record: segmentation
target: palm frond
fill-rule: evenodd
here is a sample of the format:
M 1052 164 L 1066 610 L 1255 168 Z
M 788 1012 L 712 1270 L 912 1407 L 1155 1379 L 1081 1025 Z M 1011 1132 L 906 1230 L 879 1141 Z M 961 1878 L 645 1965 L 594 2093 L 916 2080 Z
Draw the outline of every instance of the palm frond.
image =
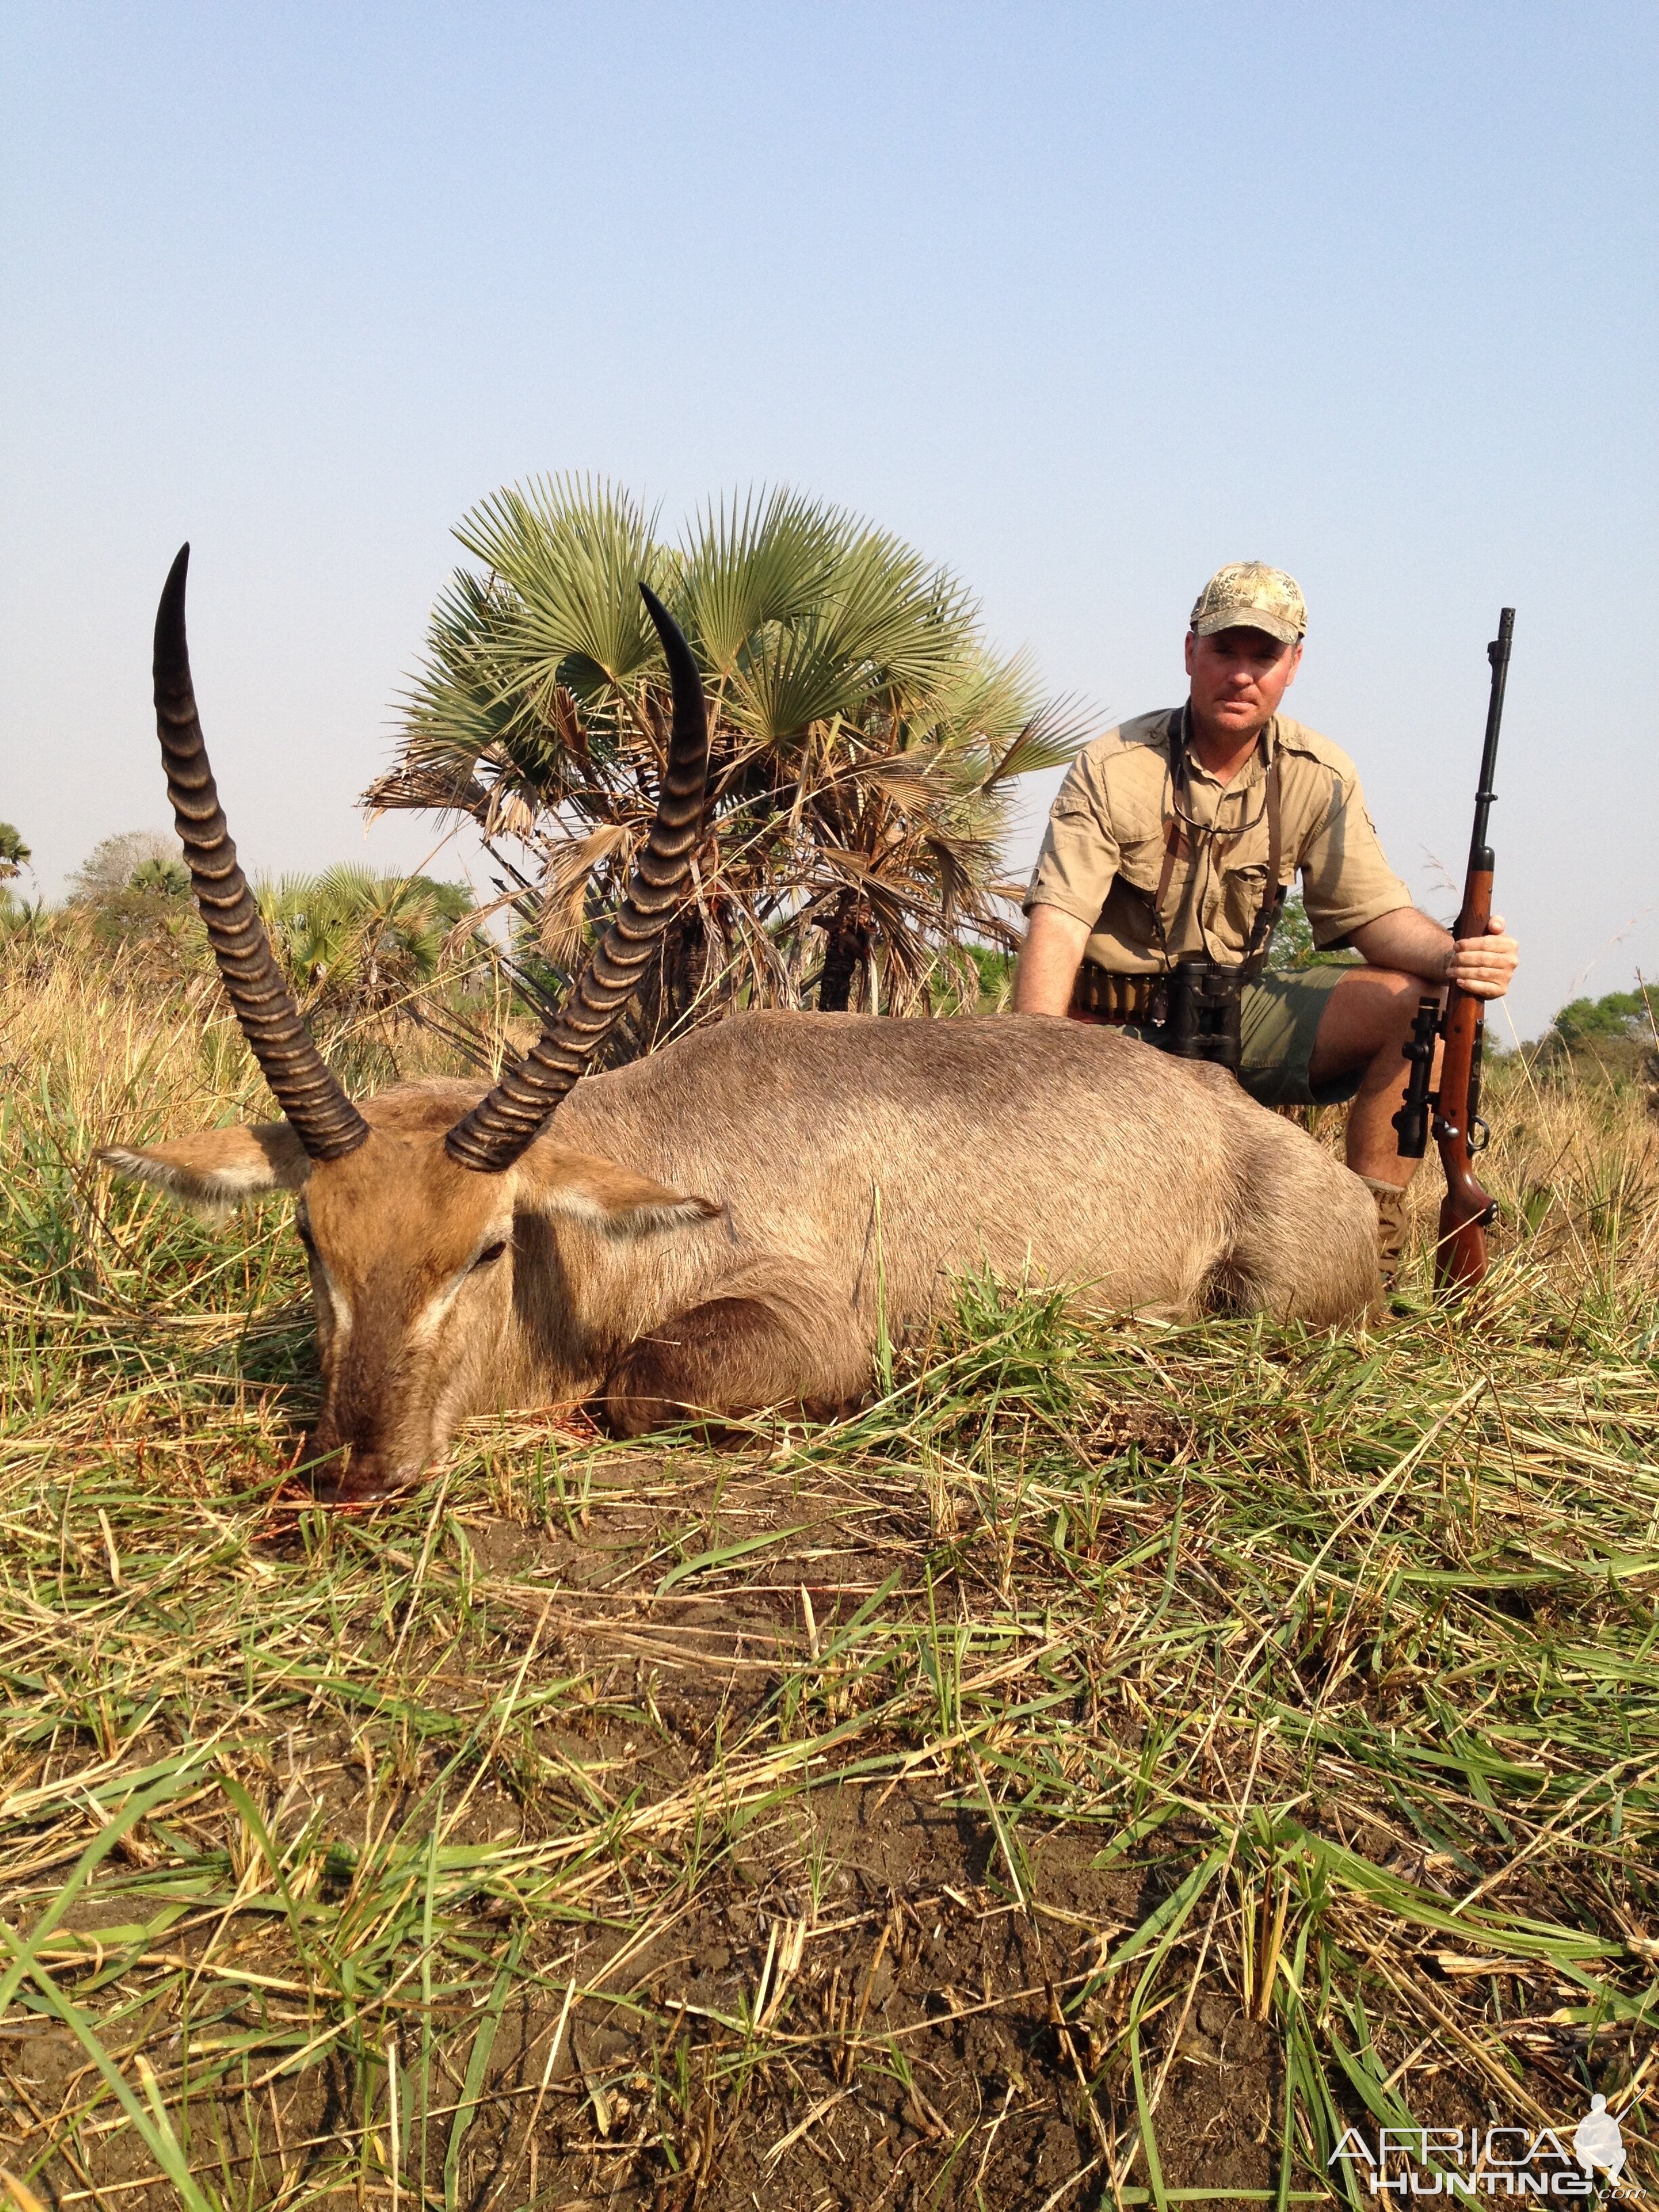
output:
M 605 684 L 619 690 L 661 663 L 660 648 L 638 592 L 640 581 L 672 592 L 673 556 L 653 540 L 655 521 L 630 495 L 602 480 L 556 476 L 534 479 L 527 490 L 507 487 L 473 509 L 454 532 L 464 547 L 485 563 L 512 594 L 501 631 L 513 663 L 509 699 L 559 680 L 562 668 L 573 690 Z
M 848 547 L 838 566 L 828 612 L 839 647 L 849 662 L 869 668 L 874 689 L 891 692 L 914 712 L 942 696 L 969 639 L 977 633 L 978 608 L 964 586 L 890 534 L 871 528 Z
M 848 534 L 848 521 L 837 510 L 779 487 L 768 491 L 763 488 L 705 509 L 687 535 L 675 610 L 710 675 L 717 683 L 729 676 L 755 635 L 771 626 L 793 624 L 811 616 L 830 586 L 837 557 Z
M 984 783 L 987 790 L 1030 773 L 1046 770 L 1067 764 L 1094 732 L 1099 716 L 1086 713 L 1075 699 L 1063 698 L 1043 706 L 1022 726 Z
M 786 753 L 816 723 L 850 717 L 870 692 L 871 680 L 867 664 L 848 653 L 833 617 L 821 611 L 790 626 L 770 624 L 753 638 L 731 676 L 726 711 L 735 726 L 769 750 Z
M 554 850 L 548 861 L 537 895 L 536 935 L 544 956 L 561 969 L 572 963 L 584 939 L 589 887 L 596 871 L 605 867 L 613 878 L 623 874 L 647 826 L 642 822 L 632 827 L 614 822 L 602 823 L 584 836 L 572 837 Z

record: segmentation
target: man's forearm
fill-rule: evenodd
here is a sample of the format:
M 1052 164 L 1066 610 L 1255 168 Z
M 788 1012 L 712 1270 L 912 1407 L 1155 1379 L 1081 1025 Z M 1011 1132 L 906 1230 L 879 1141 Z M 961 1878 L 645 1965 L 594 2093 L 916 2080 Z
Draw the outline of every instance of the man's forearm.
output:
M 1419 909 L 1401 907 L 1352 931 L 1349 940 L 1370 966 L 1414 975 L 1437 986 L 1445 982 L 1455 943 L 1450 933 Z
M 1018 959 L 1012 1003 L 1013 1012 L 1064 1017 L 1070 1005 L 1073 987 L 1091 927 L 1053 905 L 1039 904 L 1030 913 L 1025 938 Z

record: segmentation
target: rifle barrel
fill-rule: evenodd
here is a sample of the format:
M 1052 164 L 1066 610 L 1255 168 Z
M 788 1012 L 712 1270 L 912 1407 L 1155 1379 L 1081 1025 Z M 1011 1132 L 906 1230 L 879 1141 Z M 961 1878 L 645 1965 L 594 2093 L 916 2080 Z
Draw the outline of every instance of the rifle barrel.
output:
M 1470 872 L 1491 872 L 1494 864 L 1487 842 L 1490 807 L 1498 794 L 1492 788 L 1515 616 L 1513 607 L 1501 610 L 1498 637 L 1486 647 L 1492 679 L 1469 862 Z

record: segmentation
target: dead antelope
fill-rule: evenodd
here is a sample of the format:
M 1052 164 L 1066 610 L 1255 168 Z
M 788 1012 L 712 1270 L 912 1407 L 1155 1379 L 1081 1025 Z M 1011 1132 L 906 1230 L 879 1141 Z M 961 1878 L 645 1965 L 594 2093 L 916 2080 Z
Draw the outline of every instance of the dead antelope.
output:
M 868 1390 L 881 1314 L 896 1340 L 940 1313 L 964 1268 L 1070 1285 L 1094 1309 L 1185 1316 L 1209 1310 L 1256 1311 L 1322 1327 L 1358 1321 L 1379 1303 L 1374 1211 L 1368 1190 L 1301 1131 L 1251 1103 L 1229 1077 L 1101 1029 L 1024 1016 L 931 1021 L 780 1012 L 740 1014 L 617 1071 L 579 1081 L 685 891 L 705 806 L 708 732 L 697 669 L 673 620 L 645 592 L 672 675 L 672 731 L 658 813 L 616 917 L 537 1044 L 496 1085 L 410 1083 L 354 1105 L 323 1062 L 283 981 L 220 811 L 194 703 L 185 629 L 185 548 L 173 568 L 157 615 L 155 674 L 158 724 L 176 821 L 227 994 L 285 1118 L 99 1153 L 106 1165 L 212 1212 L 276 1189 L 293 1191 L 315 1299 L 325 1401 L 313 1449 L 334 1465 L 333 1495 L 367 1498 L 412 1484 L 469 1413 L 596 1397 L 613 1431 L 635 1435 L 696 1413 L 735 1418 L 780 1405 L 828 1416 Z

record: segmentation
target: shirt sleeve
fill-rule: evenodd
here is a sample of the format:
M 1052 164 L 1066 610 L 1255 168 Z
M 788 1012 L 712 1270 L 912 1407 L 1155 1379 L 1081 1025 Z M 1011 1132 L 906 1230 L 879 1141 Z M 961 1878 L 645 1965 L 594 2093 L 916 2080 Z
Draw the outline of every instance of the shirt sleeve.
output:
M 1409 890 L 1388 866 L 1354 770 L 1331 767 L 1332 799 L 1324 820 L 1301 859 L 1304 902 L 1316 946 L 1322 951 L 1344 943 L 1355 930 L 1388 913 L 1413 905 Z
M 1085 754 L 1074 761 L 1052 806 L 1045 836 L 1022 907 L 1026 915 L 1038 905 L 1052 905 L 1093 927 L 1098 920 L 1119 866 L 1119 848 L 1097 779 Z

